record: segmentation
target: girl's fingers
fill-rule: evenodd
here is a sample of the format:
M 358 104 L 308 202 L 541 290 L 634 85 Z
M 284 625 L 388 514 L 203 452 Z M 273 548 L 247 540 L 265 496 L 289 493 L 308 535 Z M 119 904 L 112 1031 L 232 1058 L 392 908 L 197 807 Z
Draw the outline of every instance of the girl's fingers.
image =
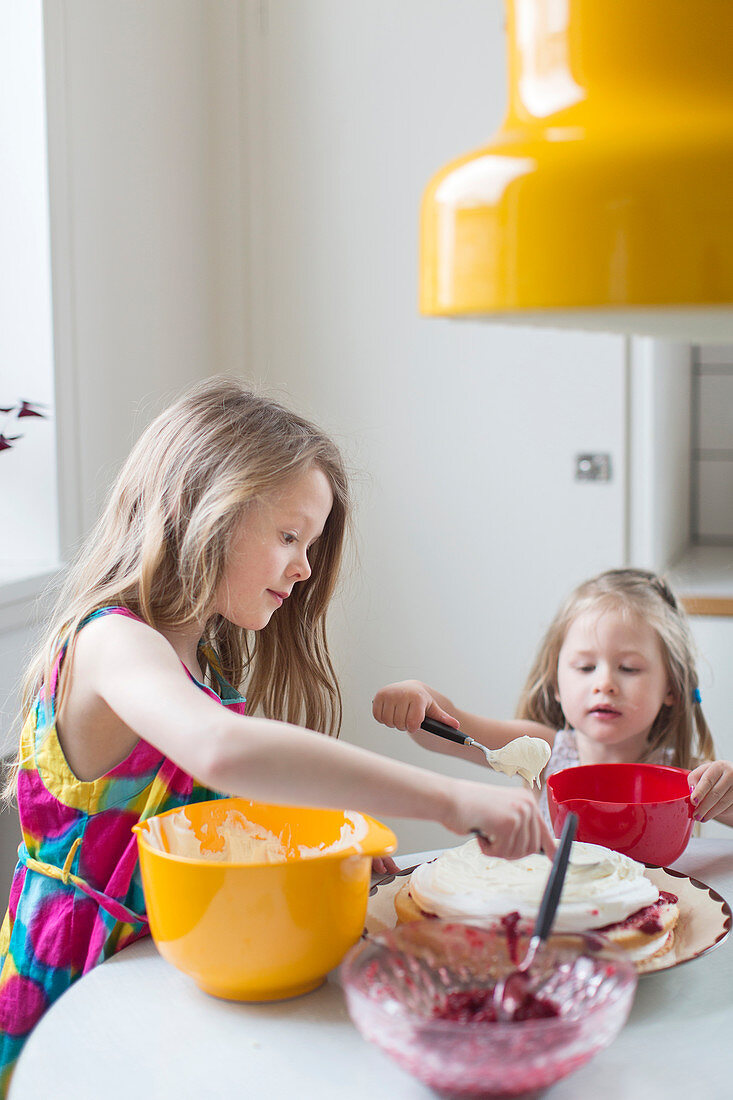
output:
M 730 810 L 733 805 L 733 791 L 729 791 L 719 801 L 711 817 L 718 817 Z
M 733 766 L 726 761 L 718 761 L 705 766 L 700 778 L 695 785 L 691 795 L 694 808 L 694 816 L 696 820 L 701 821 L 709 820 L 725 812 L 733 802 Z
M 511 842 L 509 822 L 498 822 L 490 825 L 484 822 L 482 829 L 477 833 L 480 848 L 485 855 L 501 858 L 510 858 Z M 471 831 L 476 833 L 475 829 Z
M 716 762 L 705 766 L 691 793 L 691 799 L 697 815 L 703 813 L 714 803 L 710 799 L 711 793 L 724 777 L 724 768 Z
M 373 705 L 373 713 L 375 718 L 381 723 L 390 727 L 392 708 L 388 699 L 384 697 L 377 696 Z
M 541 847 L 541 820 L 537 812 L 531 814 L 528 834 L 526 840 L 527 847 L 526 854 L 534 853 L 539 851 Z
M 392 719 L 394 727 L 400 730 L 407 730 L 407 716 L 409 708 L 409 700 L 401 699 L 395 706 Z
M 381 722 L 389 728 L 394 728 L 396 724 L 395 707 L 394 702 L 390 700 L 385 700 L 382 710 L 381 717 Z
M 455 728 L 459 725 L 456 719 L 442 710 L 428 697 L 427 706 L 425 696 L 412 691 L 404 691 L 396 692 L 378 693 L 372 702 L 372 712 L 375 719 L 385 726 L 414 733 L 418 731 L 426 714 L 436 717 Z
M 374 857 L 372 861 L 372 874 L 392 874 L 396 873 L 400 870 L 394 860 L 388 856 L 383 857 Z
M 526 854 L 538 851 L 540 844 L 540 836 L 539 823 L 536 817 L 533 816 L 529 824 L 528 830 L 525 839 Z
M 733 791 L 728 784 L 721 784 L 715 786 L 706 798 L 696 808 L 694 817 L 699 821 L 707 821 L 722 815 L 733 803 Z
M 688 777 L 688 782 L 692 790 L 694 788 L 706 770 L 709 766 L 709 764 L 705 763 L 690 771 Z
M 513 847 L 509 837 L 507 835 L 498 838 L 492 848 L 492 854 L 500 858 L 509 859 L 513 859 Z
M 417 682 L 411 681 L 380 690 L 372 701 L 372 712 L 375 719 L 388 727 L 407 731 L 413 734 L 417 733 L 426 714 L 455 728 L 459 728 L 459 722 L 439 706 L 423 686 Z
M 487 856 L 493 856 L 497 855 L 496 842 L 496 838 L 492 836 L 477 835 L 477 839 L 482 853 Z
M 696 810 L 694 816 L 695 820 L 699 822 L 705 822 L 714 819 L 718 814 L 723 812 L 725 806 L 720 804 L 718 799 L 712 793 Z
M 500 832 L 493 847 L 494 849 L 494 854 L 501 858 L 510 859 L 514 858 L 513 854 L 514 850 L 513 839 L 513 834 L 505 831 L 503 834 Z
M 526 853 L 542 851 L 552 860 L 557 844 L 556 840 L 537 807 L 532 807 L 529 829 L 529 834 L 526 840 Z
M 478 838 L 481 849 L 484 854 L 511 860 L 521 858 L 531 853 L 538 851 L 547 844 L 550 849 L 550 854 L 554 853 L 551 836 L 543 836 L 547 831 L 541 819 L 534 818 L 528 819 L 521 815 L 516 821 L 513 828 L 500 826 L 494 838 L 494 843 L 489 845 L 483 837 Z
M 700 823 L 706 823 L 716 819 L 727 807 L 723 804 L 716 803 L 708 809 L 699 814 L 695 814 L 695 820 Z
M 453 728 L 459 728 L 460 723 L 456 718 L 445 711 L 433 700 L 431 699 L 425 710 L 425 715 L 445 723 Z
M 509 834 L 505 857 L 513 860 L 528 854 L 530 850 L 537 850 L 530 848 L 531 824 L 524 807 L 521 807 L 517 815 L 514 827 Z
M 405 720 L 407 732 L 416 733 L 419 729 L 425 715 L 425 710 L 420 700 L 416 699 L 412 699 L 409 704 Z
M 695 784 L 691 794 L 691 800 L 693 805 L 697 811 L 706 798 L 713 787 L 715 782 L 715 777 L 712 773 L 709 765 Z
M 545 854 L 552 860 L 557 847 L 557 840 L 543 818 L 540 813 L 539 817 L 540 831 L 540 841 L 541 847 Z

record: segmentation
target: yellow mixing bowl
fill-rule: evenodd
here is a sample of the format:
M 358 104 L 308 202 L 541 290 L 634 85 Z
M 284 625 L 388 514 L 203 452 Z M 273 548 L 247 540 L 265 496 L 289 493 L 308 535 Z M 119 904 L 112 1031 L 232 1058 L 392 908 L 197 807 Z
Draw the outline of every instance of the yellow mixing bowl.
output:
M 268 1001 L 296 996 L 316 988 L 359 938 L 363 930 L 370 884 L 371 858 L 394 852 L 397 842 L 393 832 L 374 819 L 362 814 L 368 830 L 356 845 L 337 852 L 303 858 L 291 849 L 284 863 L 234 863 L 179 856 L 160 850 L 150 842 L 152 818 L 135 826 L 144 892 L 152 936 L 161 955 L 192 978 L 204 991 L 229 1000 Z M 279 836 L 286 829 L 291 847 L 329 845 L 337 841 L 348 818 L 343 811 L 270 805 L 234 798 L 188 805 L 183 811 L 195 832 L 220 826 L 228 810 L 240 811 L 246 818 Z M 161 820 L 182 810 L 175 810 L 157 816 Z

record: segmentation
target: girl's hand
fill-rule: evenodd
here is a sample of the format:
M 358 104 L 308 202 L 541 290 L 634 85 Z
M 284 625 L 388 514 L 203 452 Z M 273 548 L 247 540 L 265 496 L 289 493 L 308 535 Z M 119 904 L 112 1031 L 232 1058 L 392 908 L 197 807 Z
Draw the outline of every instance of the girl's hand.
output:
M 372 875 L 394 874 L 398 872 L 399 868 L 393 859 L 389 855 L 384 857 L 374 857 L 372 860 Z
M 378 691 L 372 702 L 372 712 L 375 719 L 384 725 L 414 734 L 418 732 L 422 722 L 426 716 L 441 721 L 454 728 L 458 728 L 460 724 L 458 720 L 439 705 L 435 696 L 425 684 L 416 680 L 409 680 L 388 685 Z
M 551 859 L 555 850 L 556 842 L 540 813 L 537 802 L 529 791 L 458 780 L 458 794 L 452 817 L 443 822 L 452 831 L 463 834 L 478 830 L 479 843 L 484 854 L 510 859 L 517 859 L 542 849 Z
M 690 787 L 695 819 L 702 822 L 721 817 L 733 807 L 733 763 L 721 759 L 710 762 L 705 762 L 689 773 L 688 779 Z

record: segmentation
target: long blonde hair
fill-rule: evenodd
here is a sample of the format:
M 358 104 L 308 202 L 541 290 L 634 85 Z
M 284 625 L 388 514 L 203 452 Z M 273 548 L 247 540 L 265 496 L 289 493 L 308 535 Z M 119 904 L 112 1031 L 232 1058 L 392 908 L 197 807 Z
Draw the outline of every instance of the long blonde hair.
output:
M 78 629 L 86 617 L 100 607 L 120 604 L 155 628 L 162 629 L 206 622 L 204 641 L 210 643 L 220 659 L 223 676 L 236 687 L 246 678 L 248 710 L 338 735 L 341 719 L 341 696 L 327 645 L 325 616 L 339 572 L 349 511 L 349 493 L 343 462 L 334 443 L 313 425 L 277 403 L 256 394 L 231 378 L 212 378 L 192 388 L 147 427 L 127 459 L 112 490 L 107 506 L 65 580 L 50 627 L 23 683 L 22 716 L 25 721 L 41 691 L 47 698 L 54 663 L 63 645 L 69 643 L 58 686 L 57 708 L 64 695 Z M 310 552 L 311 576 L 295 586 L 291 596 L 263 630 L 249 634 L 212 611 L 214 596 L 222 575 L 232 535 L 247 505 L 283 488 L 290 479 L 315 465 L 327 476 L 334 500 L 324 530 Z M 216 688 L 211 668 L 206 666 L 207 680 Z
M 674 698 L 672 705 L 663 705 L 652 726 L 642 759 L 646 760 L 662 746 L 672 748 L 672 763 L 682 768 L 693 768 L 698 762 L 715 758 L 713 740 L 701 707 L 693 641 L 686 615 L 668 584 L 659 576 L 640 569 L 619 569 L 605 572 L 581 584 L 564 603 L 550 625 L 542 641 L 519 702 L 517 717 L 537 721 L 556 730 L 565 727 L 565 717 L 556 696 L 558 658 L 569 626 L 583 612 L 613 610 L 629 616 L 641 618 L 655 630 L 661 642 L 667 675 Z

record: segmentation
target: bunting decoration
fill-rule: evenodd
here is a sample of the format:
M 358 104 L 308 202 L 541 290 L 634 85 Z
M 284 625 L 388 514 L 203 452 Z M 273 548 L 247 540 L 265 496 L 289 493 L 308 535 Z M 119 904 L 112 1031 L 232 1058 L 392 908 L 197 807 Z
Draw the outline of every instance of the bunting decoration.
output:
M 17 414 L 18 419 L 26 417 L 37 417 L 45 419 L 47 418 L 46 414 L 40 411 L 41 408 L 45 408 L 47 406 L 40 406 L 36 403 L 33 403 L 25 400 L 21 400 L 20 408 L 18 409 Z
M 23 438 L 22 434 L 18 435 L 8 435 L 8 422 L 25 418 L 34 418 L 49 419 L 49 414 L 45 411 L 49 407 L 38 402 L 20 399 L 16 404 L 0 408 L 0 414 L 5 420 L 0 426 L 0 452 L 11 449 L 16 441 Z

